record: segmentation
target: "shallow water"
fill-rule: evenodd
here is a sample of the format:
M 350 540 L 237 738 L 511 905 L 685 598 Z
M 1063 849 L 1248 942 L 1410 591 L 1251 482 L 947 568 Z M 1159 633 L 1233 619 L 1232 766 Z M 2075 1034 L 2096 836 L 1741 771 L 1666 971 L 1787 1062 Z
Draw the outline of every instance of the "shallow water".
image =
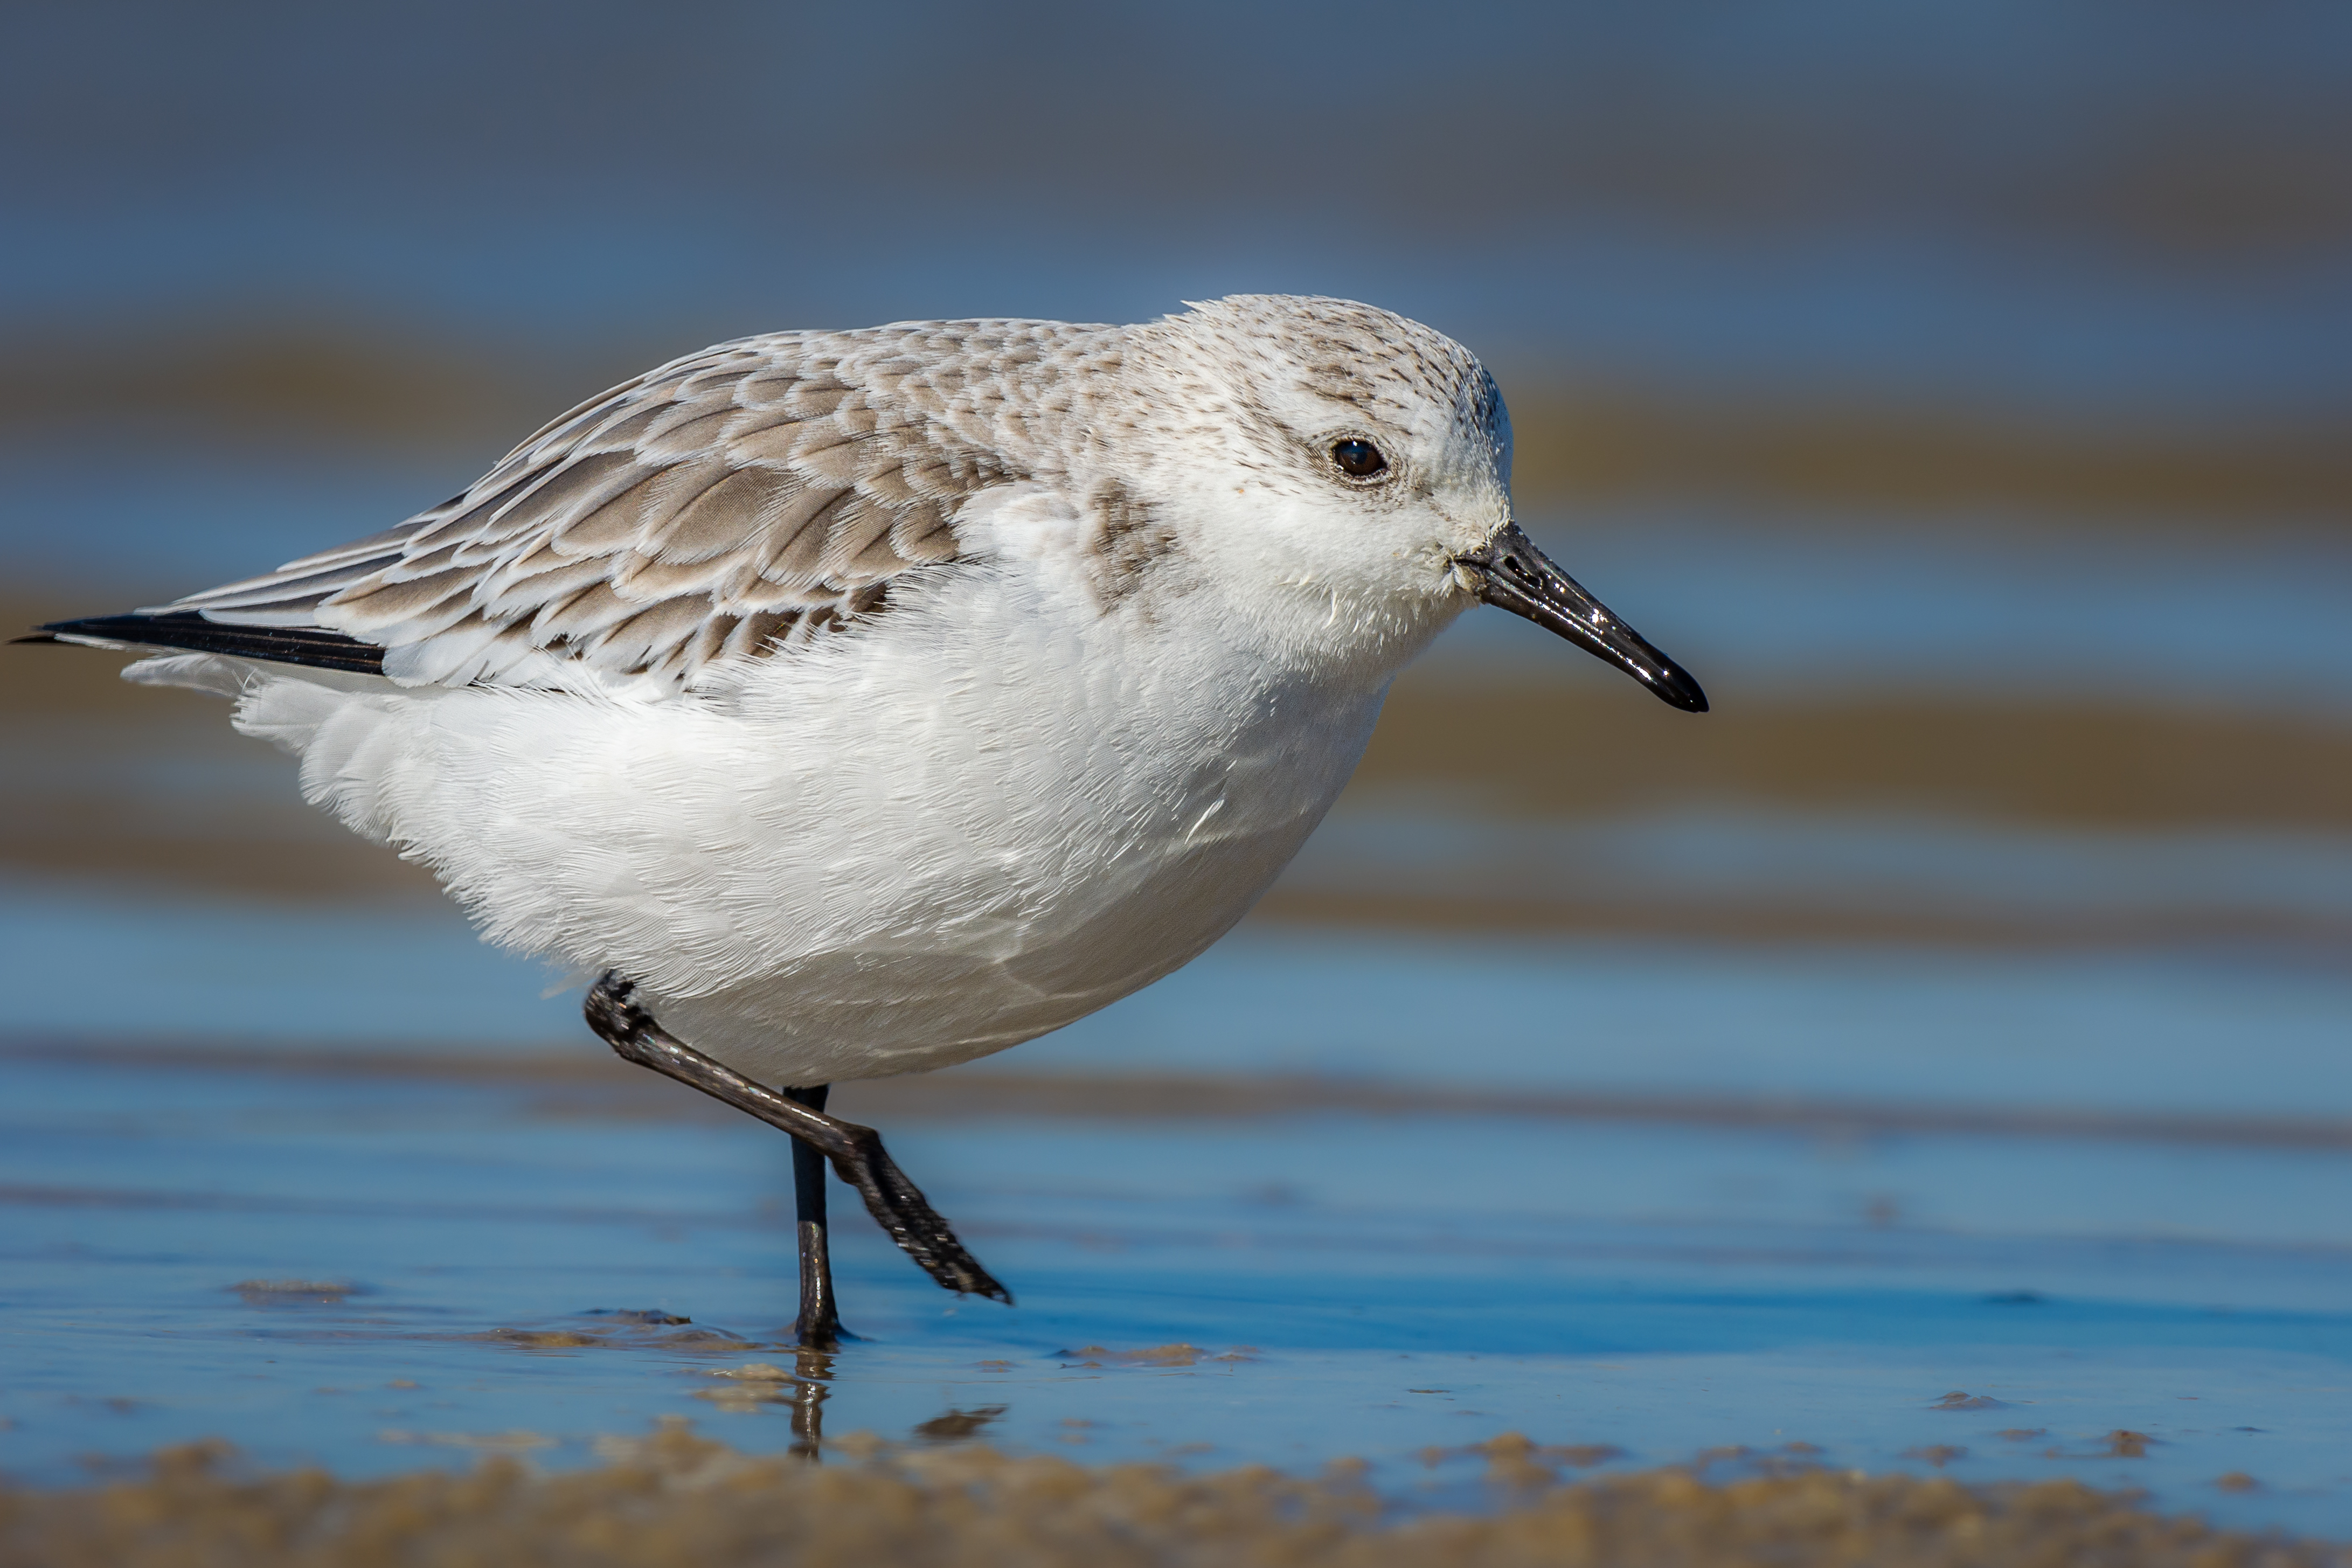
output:
M 2326 1117 L 2352 1115 L 2352 973 L 2330 960 L 2241 950 L 1955 952 L 1890 944 L 1720 943 L 1332 932 L 1253 921 L 1174 977 L 1068 1028 L 963 1071 L 1292 1075 L 1510 1090 L 1571 1089 L 1846 1101 Z M 156 893 L 132 901 L 36 883 L 0 883 L 0 921 L 18 1038 L 171 1037 L 319 1047 L 330 1043 L 502 1048 L 585 1041 L 572 990 L 545 969 L 480 947 L 453 910 L 299 909 Z
M 1998 1140 L 1891 1139 L 1824 1151 L 1801 1139 L 1484 1121 L 1307 1117 L 1266 1125 L 1013 1121 L 894 1128 L 898 1152 L 1024 1300 L 1013 1310 L 940 1297 L 862 1226 L 845 1227 L 840 1260 L 852 1325 L 870 1336 L 820 1368 L 825 1431 L 986 1430 L 994 1442 L 1108 1459 L 1156 1454 L 1314 1467 L 1339 1452 L 1372 1458 L 1392 1488 L 1420 1485 L 1416 1453 L 1517 1429 L 1660 1462 L 1725 1445 L 1816 1444 L 1828 1463 L 1883 1468 L 1930 1448 L 1964 1478 L 2071 1472 L 2103 1484 L 2152 1485 L 2166 1503 L 2339 1532 L 2352 1523 L 2352 1478 L 2344 1474 L 2352 1253 L 2341 1237 L 2226 1240 L 2132 1198 L 2189 1173 L 2231 1192 L 2342 1183 L 2342 1156 L 2180 1154 L 2021 1151 Z M 8 1378 L 0 1462 L 26 1479 L 66 1479 L 79 1458 L 223 1433 L 268 1462 L 320 1459 L 360 1474 L 414 1465 L 440 1448 L 518 1447 L 556 1463 L 585 1459 L 593 1437 L 684 1413 L 751 1448 L 792 1444 L 791 1400 L 713 1372 L 795 1360 L 775 1342 L 791 1310 L 781 1148 L 754 1126 L 550 1111 L 526 1089 L 239 1073 L 10 1066 Z M 1974 1214 L 1904 1217 L 1903 1197 L 1951 1185 L 1979 1191 Z M 2221 1498 L 2208 1483 L 2246 1470 L 2270 1489 Z M 2063 1222 L 2034 1202 L 2045 1184 L 2073 1199 Z M 2151 1438 L 2141 1458 L 2113 1456 L 2118 1428 Z
M 2352 642 L 2340 628 L 2344 583 L 2352 580 L 2352 546 L 2334 522 L 2221 518 L 2201 528 L 2055 528 L 2047 518 L 1959 511 L 1928 517 L 1790 516 L 1655 507 L 1613 513 L 1552 514 L 1531 520 L 1542 543 L 1617 612 L 1699 676 L 1720 709 L 1745 698 L 1868 689 L 1916 697 L 1960 691 L 2127 703 L 2154 700 L 2289 711 L 2352 710 Z M 1457 624 L 1435 654 L 1463 670 L 1593 673 L 1561 664 L 1544 633 L 1507 616 L 1472 616 Z
M 420 22 L 413 8 L 362 5 L 299 28 L 143 5 L 135 27 L 44 13 L 9 83 L 21 165 L 0 190 L 12 229 L 0 273 L 18 320 L 69 322 L 367 311 L 391 334 L 578 342 L 975 313 L 1128 320 L 1233 290 L 1301 289 L 1379 300 L 1443 325 L 1496 358 L 1540 356 L 1650 380 L 1929 393 L 2012 406 L 2150 407 L 2247 420 L 2342 405 L 2350 364 L 2340 202 L 2342 18 L 2322 7 L 2116 20 L 2028 5 L 1926 5 L 1884 15 L 1816 2 L 1685 23 L 1601 7 L 1549 7 L 1469 19 L 1391 5 L 1370 19 L 1384 47 L 1335 72 L 1328 27 L 1315 13 L 1198 6 L 1185 23 L 1059 8 L 1020 26 L 982 26 L 951 6 L 809 20 L 737 4 L 656 29 L 602 9 L 571 17 L 562 71 L 546 71 L 547 25 L 530 10 Z M 655 190 L 688 222 L 619 219 L 614 190 Z M 1297 180 L 1293 169 L 1379 168 L 1387 200 L 1349 180 Z M 1465 137 L 1456 84 L 1473 83 L 1487 126 Z M 631 135 L 607 135 L 615 94 L 641 108 Z
M 823 1391 L 820 1428 L 940 1440 L 955 1433 L 1083 1457 L 1317 1465 L 1354 1453 L 1401 1496 L 1451 1496 L 1457 1469 L 1415 1458 L 1514 1429 L 1662 1463 L 1727 1445 L 1812 1444 L 1841 1467 L 1943 1467 L 1968 1479 L 2068 1472 L 2237 1521 L 2352 1531 L 2351 1096 L 2341 1064 L 2352 977 L 2196 957 L 1983 956 L 1626 942 L 1375 939 L 1250 925 L 1190 971 L 1064 1034 L 893 1100 L 887 1086 L 845 1086 L 838 1108 L 870 1119 L 1022 1305 L 952 1300 L 928 1285 L 852 1210 L 836 1243 L 849 1325 L 870 1338 L 806 1366 L 779 1342 L 793 1310 L 784 1141 L 649 1077 L 606 1067 L 562 996 L 531 1003 L 532 969 L 471 948 L 453 916 L 366 917 L 64 897 L 20 883 L 6 905 L 13 984 L 27 1001 L 0 1098 L 0 1247 L 6 1249 L 0 1468 L 48 1482 L 182 1438 L 224 1434 L 262 1458 L 374 1473 L 499 1447 L 581 1463 L 596 1437 L 686 1413 L 741 1447 L 792 1447 L 798 1386 Z M 1243 1092 L 1202 1114 L 1088 1098 L 1085 1084 L 1201 1074 Z M 1079 1084 L 1052 1115 L 955 1092 L 991 1075 Z M 1484 1106 L 1405 1115 L 1413 1095 L 1468 1088 Z M 2056 1105 L 2111 1118 L 2053 1129 L 2028 1114 Z M 1350 1105 L 1349 1085 L 1386 1085 L 1386 1110 Z M 753 1363 L 807 1383 L 714 1377 Z M 2260 1491 L 2214 1491 L 2229 1471 L 2255 1475 Z M 1250 1115 L 1249 1083 L 1282 1087 Z

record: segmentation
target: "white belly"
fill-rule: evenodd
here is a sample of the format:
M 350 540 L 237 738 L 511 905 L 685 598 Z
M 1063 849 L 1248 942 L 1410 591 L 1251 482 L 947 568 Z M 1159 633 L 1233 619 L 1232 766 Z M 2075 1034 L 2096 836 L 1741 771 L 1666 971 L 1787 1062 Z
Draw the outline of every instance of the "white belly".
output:
M 1244 915 L 1310 831 L 1318 810 L 1285 826 L 1190 846 L 1176 842 L 1138 850 L 1051 900 L 1008 900 L 990 920 L 949 939 L 908 944 L 886 939 L 840 945 L 793 956 L 769 973 L 709 994 L 674 997 L 647 987 L 650 1006 L 674 1031 L 741 1068 L 785 1084 L 835 1081 L 940 1068 L 1008 1047 L 1080 1018 L 1170 973 L 1201 952 Z
M 1233 926 L 1295 853 L 1351 773 L 1376 718 L 1389 670 L 1301 673 L 1141 616 L 1107 616 L 981 574 L 895 605 L 870 626 L 760 663 L 731 702 L 626 704 L 563 693 L 479 689 L 337 692 L 278 678 L 247 699 L 238 721 L 302 750 L 306 790 L 359 827 L 429 863 L 494 941 L 635 981 L 654 1015 L 681 1038 L 769 1082 L 804 1084 L 922 1070 L 999 1050 L 1070 1022 L 1178 968 Z

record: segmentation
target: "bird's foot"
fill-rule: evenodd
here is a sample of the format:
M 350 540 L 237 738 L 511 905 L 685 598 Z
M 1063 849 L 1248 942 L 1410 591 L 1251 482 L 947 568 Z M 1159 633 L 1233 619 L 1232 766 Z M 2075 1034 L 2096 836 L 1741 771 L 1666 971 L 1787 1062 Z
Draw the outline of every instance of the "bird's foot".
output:
M 990 1275 L 964 1247 L 948 1222 L 929 1206 L 923 1194 L 888 1156 L 877 1131 L 870 1128 L 826 1117 L 845 1135 L 844 1147 L 825 1149 L 837 1174 L 859 1192 L 870 1214 L 912 1259 L 943 1288 L 1013 1304 L 1012 1294 Z

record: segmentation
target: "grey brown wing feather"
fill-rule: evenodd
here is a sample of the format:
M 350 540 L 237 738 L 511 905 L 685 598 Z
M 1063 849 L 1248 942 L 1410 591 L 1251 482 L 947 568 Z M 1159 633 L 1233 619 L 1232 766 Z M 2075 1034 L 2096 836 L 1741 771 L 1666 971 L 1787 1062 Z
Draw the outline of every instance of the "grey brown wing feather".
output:
M 874 608 L 902 574 L 959 558 L 954 512 L 979 489 L 1031 476 L 1041 465 L 1034 412 L 1061 405 L 1032 386 L 1061 361 L 1089 357 L 1086 340 L 1106 331 L 1053 322 L 928 323 L 854 333 L 779 334 L 723 344 L 662 367 L 572 409 L 522 443 L 465 492 L 392 530 L 166 605 L 223 626 L 323 628 L 384 649 L 383 673 L 405 683 L 563 684 L 567 669 L 688 690 L 719 660 L 759 654 Z

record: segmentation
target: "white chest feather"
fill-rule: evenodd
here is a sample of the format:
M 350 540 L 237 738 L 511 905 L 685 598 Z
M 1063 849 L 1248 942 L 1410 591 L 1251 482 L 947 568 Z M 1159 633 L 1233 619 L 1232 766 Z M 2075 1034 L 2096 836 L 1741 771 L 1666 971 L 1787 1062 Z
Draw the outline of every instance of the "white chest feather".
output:
M 571 693 L 504 689 L 334 690 L 299 678 L 269 678 L 244 700 L 238 722 L 303 752 L 306 793 L 433 868 L 494 940 L 593 972 L 613 967 L 638 983 L 656 1016 L 688 1041 L 772 1081 L 811 1083 L 932 1068 L 1004 1047 L 1071 1021 L 1179 967 L 1234 924 L 1294 854 L 1356 765 L 1385 690 L 1387 668 L 1304 671 L 1243 646 L 1207 596 L 1173 605 L 1115 604 L 1046 560 L 1017 560 L 919 583 L 870 624 L 750 666 L 740 686 L 703 701 L 633 703 Z

